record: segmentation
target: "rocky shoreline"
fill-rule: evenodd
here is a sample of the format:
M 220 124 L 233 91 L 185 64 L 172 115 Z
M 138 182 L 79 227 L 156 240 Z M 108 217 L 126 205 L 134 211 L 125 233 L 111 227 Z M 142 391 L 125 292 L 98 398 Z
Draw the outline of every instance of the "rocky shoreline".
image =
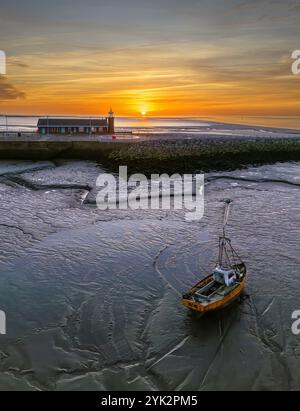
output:
M 288 138 L 272 137 L 264 138 L 241 136 L 203 136 L 179 138 L 170 136 L 162 138 L 154 138 L 126 141 L 100 141 L 94 140 L 82 141 L 60 141 L 52 140 L 18 141 L 4 140 L 0 141 L 0 159 L 48 160 L 61 159 L 76 159 L 100 161 L 109 171 L 117 171 L 120 165 L 127 165 L 130 172 L 142 172 L 148 174 L 159 172 L 175 173 L 201 171 L 230 170 L 250 165 L 269 164 L 279 162 L 300 161 L 300 137 L 296 136 Z

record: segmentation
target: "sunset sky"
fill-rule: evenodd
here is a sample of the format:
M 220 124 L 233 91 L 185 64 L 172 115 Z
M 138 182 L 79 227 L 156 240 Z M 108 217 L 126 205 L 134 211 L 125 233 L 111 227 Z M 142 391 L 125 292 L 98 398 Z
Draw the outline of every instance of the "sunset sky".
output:
M 0 77 L 0 113 L 29 114 L 105 114 L 111 105 L 118 115 L 139 115 L 142 111 L 150 115 L 173 116 L 186 115 L 300 115 L 300 77 L 291 73 L 291 52 L 300 48 L 300 1 L 282 0 L 96 0 L 6 1 L 0 0 L 0 49 L 6 52 L 8 61 L 7 74 Z

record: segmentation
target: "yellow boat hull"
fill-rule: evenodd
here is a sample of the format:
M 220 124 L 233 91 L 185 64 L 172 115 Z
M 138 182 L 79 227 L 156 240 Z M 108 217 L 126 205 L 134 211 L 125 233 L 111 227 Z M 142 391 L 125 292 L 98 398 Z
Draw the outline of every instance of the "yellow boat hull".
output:
M 241 282 L 231 291 L 218 301 L 214 301 L 205 303 L 206 304 L 187 299 L 183 297 L 181 303 L 186 307 L 196 312 L 201 313 L 205 313 L 218 310 L 224 308 L 236 300 L 240 296 L 243 291 L 245 287 L 246 278 L 247 276 L 245 275 Z M 212 276 L 209 276 L 203 280 L 190 290 L 191 293 L 200 286 L 203 286 L 211 280 Z

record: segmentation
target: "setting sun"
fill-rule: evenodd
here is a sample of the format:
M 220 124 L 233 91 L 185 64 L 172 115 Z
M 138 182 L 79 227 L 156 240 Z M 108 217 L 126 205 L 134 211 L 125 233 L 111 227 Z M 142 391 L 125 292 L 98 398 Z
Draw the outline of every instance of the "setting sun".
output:
M 20 0 L 12 0 L 20 5 L 13 10 L 3 9 L 0 16 L 1 45 L 7 56 L 7 76 L 0 75 L 0 111 L 12 114 L 57 114 L 92 115 L 105 114 L 111 104 L 118 115 L 147 117 L 160 116 L 249 115 L 298 115 L 300 106 L 299 76 L 291 73 L 291 50 L 300 47 L 296 31 L 300 10 L 293 12 L 282 2 L 263 1 L 274 5 L 268 12 L 242 0 L 188 0 L 186 4 L 177 0 L 173 0 L 175 7 L 167 7 L 168 2 L 157 2 L 156 6 L 148 7 L 148 2 L 132 0 L 128 2 L 114 1 L 117 7 L 103 1 L 95 2 L 89 7 L 79 0 L 69 15 L 68 1 L 61 1 L 55 10 L 51 4 L 30 1 L 26 8 Z M 23 27 L 27 21 L 19 20 L 19 6 L 34 22 Z M 218 4 L 218 30 L 212 29 L 216 21 L 215 4 Z M 53 30 L 53 14 L 59 30 Z M 243 42 L 237 41 L 234 37 L 242 37 Z M 282 21 L 277 21 L 279 15 L 284 15 Z M 231 36 L 234 29 L 238 36 Z M 249 31 L 250 20 L 253 25 Z M 251 55 L 244 51 L 251 50 Z M 287 3 L 298 3 L 291 0 Z

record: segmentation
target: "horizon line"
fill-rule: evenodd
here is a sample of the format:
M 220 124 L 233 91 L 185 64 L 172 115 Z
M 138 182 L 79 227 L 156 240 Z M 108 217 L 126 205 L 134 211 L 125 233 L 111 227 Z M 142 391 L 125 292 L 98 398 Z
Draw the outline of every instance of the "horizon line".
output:
M 200 118 L 225 117 L 240 117 L 255 118 L 259 117 L 278 118 L 300 118 L 300 115 L 284 115 L 266 114 L 268 115 L 261 114 L 257 115 L 249 114 L 222 114 L 200 115 L 139 115 L 125 115 L 121 114 L 119 115 L 115 115 L 115 118 L 139 118 L 143 119 L 152 118 Z M 78 118 L 76 117 L 85 118 L 106 118 L 109 114 L 96 114 L 91 115 L 69 114 L 10 114 L 0 113 L 0 117 L 26 117 L 30 118 L 35 117 L 45 118 L 50 117 L 71 117 Z

